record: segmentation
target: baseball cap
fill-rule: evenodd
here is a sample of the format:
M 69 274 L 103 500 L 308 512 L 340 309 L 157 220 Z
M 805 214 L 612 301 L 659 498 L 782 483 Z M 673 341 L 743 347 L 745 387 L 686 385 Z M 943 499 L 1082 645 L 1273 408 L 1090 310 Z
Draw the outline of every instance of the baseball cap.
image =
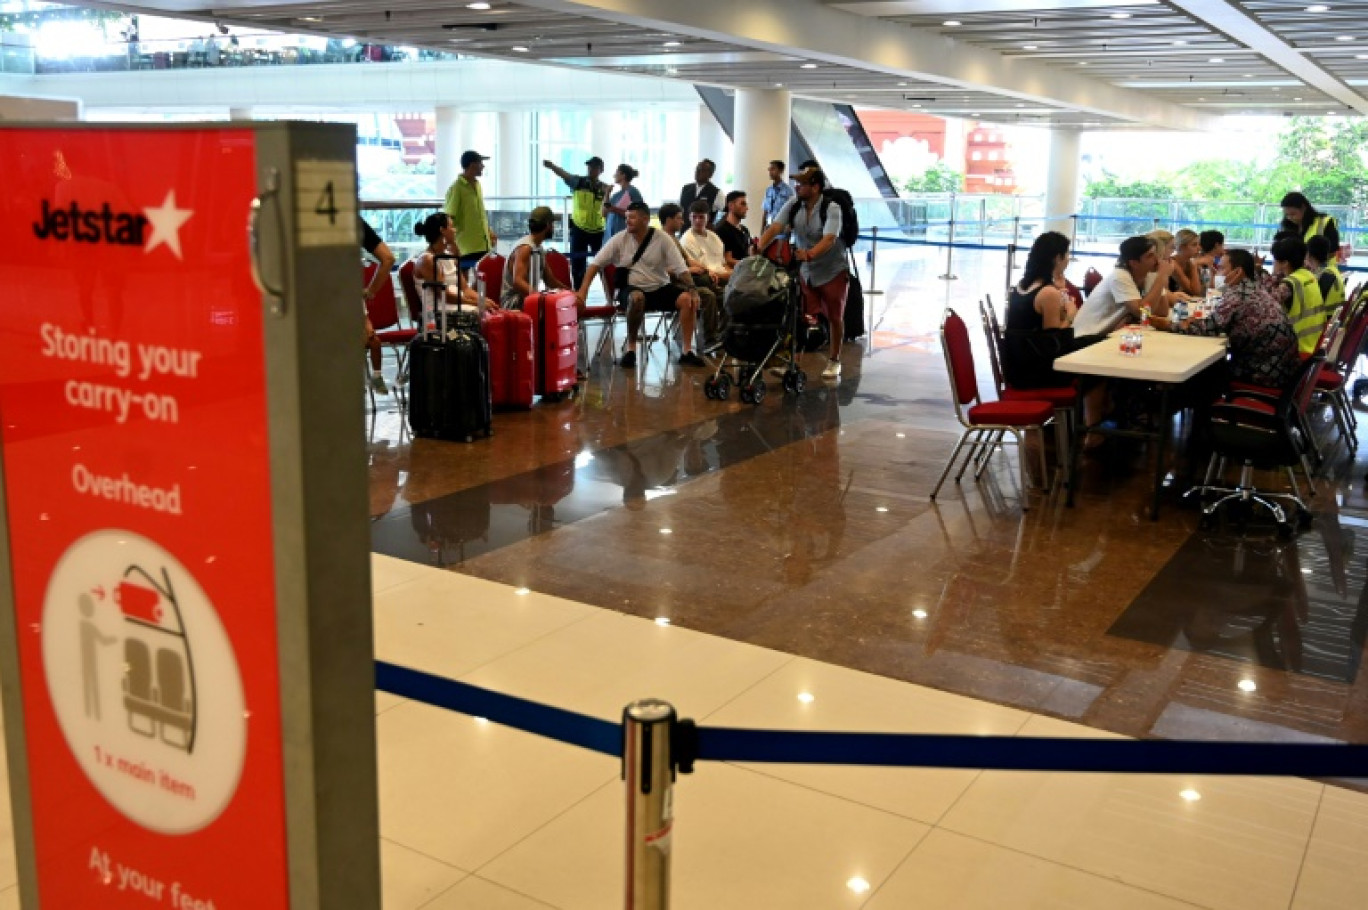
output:
M 468 167 L 474 162 L 482 160 L 488 160 L 489 156 L 484 156 L 473 150 L 467 150 L 462 155 L 460 161 L 462 169 Z
M 535 222 L 544 225 L 549 225 L 554 224 L 555 218 L 555 214 L 551 208 L 546 206 L 538 206 L 532 210 L 529 216 L 529 222 Z
M 593 156 L 584 163 L 588 167 L 597 167 L 601 169 L 605 167 L 603 160 L 597 156 Z

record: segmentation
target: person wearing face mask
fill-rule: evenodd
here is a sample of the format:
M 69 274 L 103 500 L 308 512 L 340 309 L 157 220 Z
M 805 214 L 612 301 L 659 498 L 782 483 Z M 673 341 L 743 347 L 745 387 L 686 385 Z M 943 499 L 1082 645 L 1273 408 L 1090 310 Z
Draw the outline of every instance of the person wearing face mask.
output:
M 1228 375 L 1232 380 L 1280 390 L 1293 380 L 1300 364 L 1297 339 L 1291 320 L 1276 299 L 1263 288 L 1257 279 L 1254 259 L 1249 251 L 1242 249 L 1228 250 L 1217 268 L 1223 284 L 1220 301 L 1199 319 L 1189 319 L 1172 328 L 1182 334 L 1212 336 L 1227 335 L 1229 343 Z

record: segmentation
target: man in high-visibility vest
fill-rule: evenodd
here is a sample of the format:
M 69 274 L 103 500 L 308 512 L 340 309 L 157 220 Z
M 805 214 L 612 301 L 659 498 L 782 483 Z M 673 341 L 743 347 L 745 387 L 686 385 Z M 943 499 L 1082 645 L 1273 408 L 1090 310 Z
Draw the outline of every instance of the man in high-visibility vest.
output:
M 1276 293 L 1288 315 L 1298 340 L 1299 351 L 1304 357 L 1314 353 L 1322 333 L 1327 317 L 1324 301 L 1316 276 L 1305 265 L 1306 245 L 1300 237 L 1284 236 L 1274 242 L 1270 251 L 1274 260 L 1274 277 L 1279 279 Z
M 543 161 L 543 165 L 562 179 L 572 192 L 572 198 L 569 229 L 571 254 L 572 287 L 578 288 L 582 282 L 589 257 L 601 250 L 604 241 L 605 219 L 602 209 L 611 187 L 600 179 L 604 169 L 604 162 L 599 156 L 593 156 L 585 162 L 587 175 L 574 175 L 549 160 Z
M 1332 253 L 1328 242 L 1324 236 L 1316 236 L 1307 242 L 1307 251 L 1306 260 L 1307 268 L 1317 276 L 1319 287 L 1322 293 L 1327 319 L 1335 313 L 1345 302 L 1345 282 Z

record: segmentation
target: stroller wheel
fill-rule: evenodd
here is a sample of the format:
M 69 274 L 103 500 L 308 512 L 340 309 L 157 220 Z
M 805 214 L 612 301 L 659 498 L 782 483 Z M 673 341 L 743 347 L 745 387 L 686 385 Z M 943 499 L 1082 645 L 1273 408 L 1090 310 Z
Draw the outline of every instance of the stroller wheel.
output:
M 786 392 L 792 392 L 796 394 L 802 393 L 806 386 L 806 373 L 801 369 L 795 369 L 786 373 L 783 378 L 783 386 Z
M 729 399 L 732 385 L 731 377 L 728 373 L 724 372 L 717 378 L 715 395 L 717 400 L 725 401 Z
M 767 390 L 765 380 L 757 378 L 750 386 L 750 393 L 751 403 L 758 404 L 763 401 Z
M 751 388 L 748 386 L 742 386 L 739 392 L 739 396 L 742 402 L 748 404 L 756 403 Z
M 716 399 L 717 395 L 717 382 L 712 378 L 706 379 L 704 385 L 705 397 L 709 399 Z

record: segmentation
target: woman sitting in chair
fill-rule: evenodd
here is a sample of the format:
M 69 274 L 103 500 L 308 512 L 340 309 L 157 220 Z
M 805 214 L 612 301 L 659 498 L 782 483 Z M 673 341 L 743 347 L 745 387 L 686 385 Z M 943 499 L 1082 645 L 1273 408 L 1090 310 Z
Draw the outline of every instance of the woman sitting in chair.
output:
M 430 215 L 415 227 L 415 233 L 424 238 L 429 246 L 415 258 L 414 272 L 425 312 L 430 305 L 436 313 L 439 305 L 474 310 L 480 302 L 475 290 L 468 287 L 457 265 L 459 253 L 455 240 L 455 231 L 450 216 L 442 211 Z M 484 303 L 485 309 L 498 309 L 498 303 L 486 297 Z M 445 285 L 444 293 L 440 297 L 436 296 L 437 288 L 430 286 L 439 282 Z
M 1071 350 L 1073 339 L 1069 330 L 1077 310 L 1075 299 L 1068 293 L 1064 270 L 1069 261 L 1070 240 L 1061 233 L 1050 231 L 1037 236 L 1028 255 L 1021 281 L 1010 290 L 1004 327 L 1003 362 L 1004 380 L 1015 389 L 1068 386 L 1072 378 L 1054 373 L 1053 362 L 1056 357 Z

